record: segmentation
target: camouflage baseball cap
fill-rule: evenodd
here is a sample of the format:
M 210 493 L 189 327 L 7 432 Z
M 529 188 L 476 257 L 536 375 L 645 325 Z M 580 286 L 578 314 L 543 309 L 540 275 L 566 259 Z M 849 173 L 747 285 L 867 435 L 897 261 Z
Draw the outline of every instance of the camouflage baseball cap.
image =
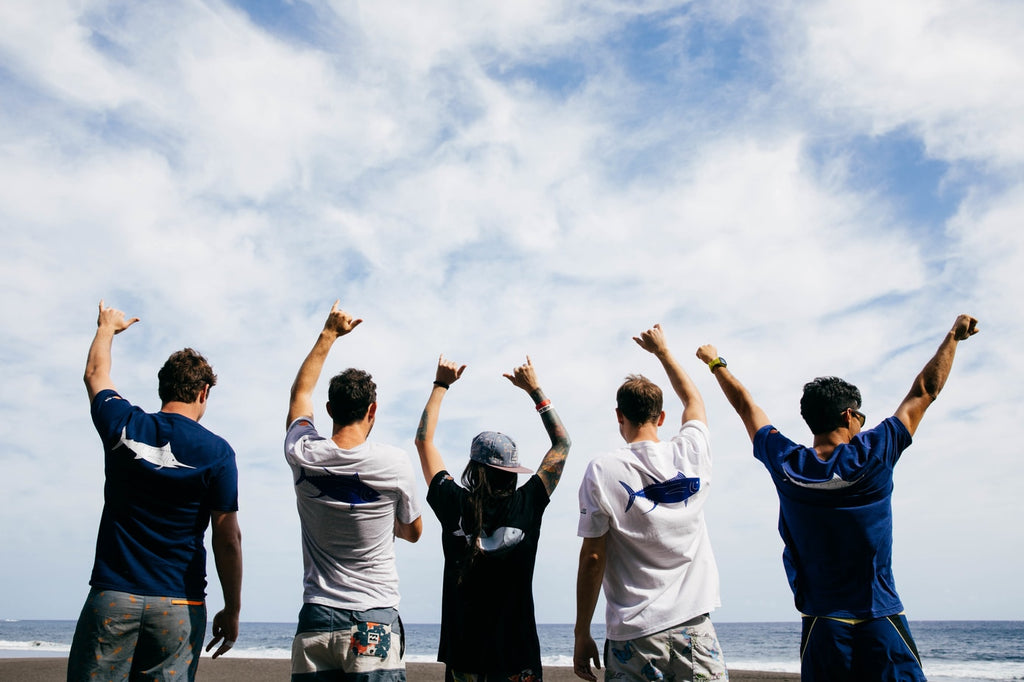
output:
M 517 449 L 513 440 L 505 434 L 490 431 L 478 434 L 472 441 L 470 459 L 475 461 L 502 470 L 517 473 L 532 473 L 532 470 L 519 465 Z

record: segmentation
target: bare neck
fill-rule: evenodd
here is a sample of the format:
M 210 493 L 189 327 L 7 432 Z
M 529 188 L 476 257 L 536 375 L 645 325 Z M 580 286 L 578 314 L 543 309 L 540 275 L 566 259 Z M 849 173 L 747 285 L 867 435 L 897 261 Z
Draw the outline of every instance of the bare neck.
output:
M 627 444 L 645 441 L 659 442 L 658 433 L 658 425 L 652 421 L 639 426 L 635 426 L 627 421 L 623 425 L 623 427 L 620 432 Z
M 205 404 L 197 400 L 191 403 L 187 403 L 179 401 L 168 401 L 161 406 L 161 412 L 181 415 L 197 422 L 200 420 L 205 412 Z
M 840 427 L 832 431 L 822 434 L 814 434 L 813 447 L 819 460 L 826 461 L 830 458 L 834 450 L 838 445 L 847 444 L 851 441 L 852 435 L 850 431 L 845 427 Z
M 359 446 L 366 442 L 371 428 L 372 428 L 372 422 L 368 427 L 365 420 L 344 426 L 333 424 L 332 436 L 332 440 L 339 448 L 348 450 Z

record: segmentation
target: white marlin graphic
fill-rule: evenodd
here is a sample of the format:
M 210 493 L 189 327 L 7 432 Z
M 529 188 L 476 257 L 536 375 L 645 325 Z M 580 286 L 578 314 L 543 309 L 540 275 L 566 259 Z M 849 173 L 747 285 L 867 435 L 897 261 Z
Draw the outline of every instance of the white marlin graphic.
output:
M 159 448 L 127 438 L 125 426 L 122 430 L 121 438 L 118 445 L 122 445 L 136 454 L 135 459 L 141 459 L 155 465 L 158 469 L 167 468 L 187 468 L 194 469 L 195 467 L 183 464 L 176 459 L 170 448 L 169 442 Z

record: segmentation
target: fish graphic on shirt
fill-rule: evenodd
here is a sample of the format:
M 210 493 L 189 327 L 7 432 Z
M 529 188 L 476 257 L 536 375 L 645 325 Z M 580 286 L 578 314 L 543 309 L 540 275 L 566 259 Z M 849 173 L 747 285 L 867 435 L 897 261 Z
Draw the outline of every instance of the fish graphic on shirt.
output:
M 158 448 L 145 443 L 134 441 L 126 436 L 126 426 L 122 431 L 121 437 L 116 447 L 123 446 L 135 454 L 135 459 L 141 459 L 155 465 L 157 469 L 170 468 L 187 468 L 194 469 L 195 467 L 184 464 L 178 461 L 171 450 L 169 442 Z
M 651 511 L 662 503 L 668 504 L 687 501 L 689 497 L 698 492 L 700 488 L 700 477 L 686 477 L 682 472 L 678 472 L 676 476 L 665 481 L 652 483 L 637 491 L 633 490 L 627 483 L 620 481 L 621 485 L 625 488 L 629 496 L 625 510 L 627 513 L 633 505 L 636 497 L 642 497 L 654 503 Z
M 309 496 L 317 498 L 326 496 L 334 500 L 352 505 L 377 501 L 380 497 L 380 493 L 361 481 L 358 473 L 348 476 L 327 473 L 323 474 L 307 475 L 306 470 L 302 469 L 298 478 L 295 482 L 296 486 L 305 481 L 318 490 L 320 494 Z

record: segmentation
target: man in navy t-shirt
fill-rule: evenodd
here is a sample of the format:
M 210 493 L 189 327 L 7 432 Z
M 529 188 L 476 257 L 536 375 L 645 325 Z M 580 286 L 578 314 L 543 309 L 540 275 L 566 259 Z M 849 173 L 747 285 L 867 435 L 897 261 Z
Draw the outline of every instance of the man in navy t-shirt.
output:
M 837 377 L 821 377 L 805 385 L 800 410 L 814 437 L 810 448 L 783 437 L 728 368 L 713 345 L 701 346 L 696 355 L 710 367 L 726 396 L 740 416 L 754 445 L 754 456 L 768 468 L 780 500 L 779 530 L 785 544 L 783 560 L 797 609 L 804 615 L 800 654 L 802 681 L 857 682 L 864 680 L 926 680 L 897 592 L 891 569 L 893 468 L 948 377 L 958 343 L 978 332 L 976 318 L 960 314 L 894 414 L 866 431 L 859 389 Z
M 90 396 L 92 419 L 104 445 L 105 461 L 104 505 L 98 535 L 89 596 L 79 618 L 69 658 L 68 681 L 103 679 L 194 680 L 206 627 L 206 556 L 203 537 L 212 520 L 212 543 L 226 607 L 214 616 L 211 648 L 219 643 L 214 659 L 231 648 L 238 636 L 242 564 L 240 533 L 237 522 L 237 472 L 234 453 L 227 442 L 199 425 L 216 377 L 206 359 L 190 348 L 172 354 L 158 374 L 161 411 L 150 414 L 132 405 L 117 393 L 110 376 L 112 338 L 138 321 L 100 302 L 96 335 L 90 347 L 84 379 Z

